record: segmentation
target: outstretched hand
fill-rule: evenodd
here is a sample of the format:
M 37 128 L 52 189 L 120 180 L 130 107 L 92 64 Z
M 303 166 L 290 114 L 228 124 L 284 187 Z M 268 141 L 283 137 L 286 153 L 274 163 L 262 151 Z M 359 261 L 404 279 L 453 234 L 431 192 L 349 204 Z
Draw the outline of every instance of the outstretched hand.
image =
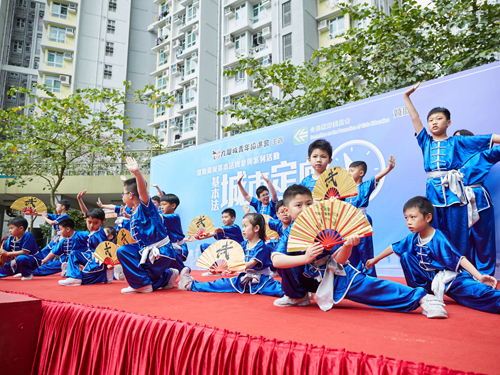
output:
M 497 281 L 494 277 L 487 275 L 481 275 L 481 278 L 478 280 L 481 282 L 492 287 L 492 288 L 496 289 L 497 285 Z
M 418 83 L 404 93 L 404 95 L 410 96 L 411 94 L 417 90 L 420 84 L 420 82 Z
M 360 242 L 361 237 L 358 235 L 353 235 L 346 238 L 346 243 L 345 241 L 344 246 L 357 246 Z
M 130 157 L 126 157 L 126 166 L 128 170 L 132 173 L 140 171 L 139 166 L 135 158 Z
M 269 177 L 268 177 L 267 173 L 265 174 L 261 174 L 263 180 L 267 183 L 271 182 L 270 181 Z
M 99 196 L 97 203 L 98 207 L 102 207 L 102 203 L 100 199 L 100 198 Z
M 378 263 L 374 258 L 370 259 L 366 262 L 366 266 L 365 264 L 367 270 L 369 270 Z
M 395 166 L 395 159 L 391 154 L 388 162 L 388 167 L 391 171 Z
M 245 175 L 245 173 L 243 173 L 239 178 L 237 182 L 239 184 L 240 184 Z
M 317 242 L 310 246 L 306 251 L 305 255 L 308 261 L 308 263 L 314 260 L 315 258 L 323 253 L 324 249 L 323 245 L 321 243 Z
M 80 200 L 87 192 L 87 190 L 82 190 L 84 191 L 80 191 L 77 196 L 77 199 Z
M 245 204 L 243 207 L 243 210 L 246 215 L 247 214 L 251 213 L 251 211 L 250 207 L 246 206 Z

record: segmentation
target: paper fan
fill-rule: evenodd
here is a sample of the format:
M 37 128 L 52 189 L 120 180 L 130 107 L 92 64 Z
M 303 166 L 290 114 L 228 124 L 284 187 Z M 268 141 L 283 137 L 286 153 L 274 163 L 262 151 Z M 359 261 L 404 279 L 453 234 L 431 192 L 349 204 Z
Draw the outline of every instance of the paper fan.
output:
M 224 271 L 230 271 L 243 269 L 245 266 L 245 254 L 240 244 L 233 240 L 219 240 L 208 247 L 197 260 L 196 266 L 209 270 L 213 273 L 221 273 Z
M 95 259 L 101 264 L 103 263 L 109 266 L 113 266 L 111 268 L 120 263 L 117 257 L 117 252 L 118 246 L 113 243 L 108 241 L 104 241 L 99 244 L 95 250 L 93 254 Z
M 201 234 L 213 232 L 215 228 L 214 224 L 211 218 L 205 215 L 201 215 L 193 219 L 189 226 L 187 232 L 187 236 L 195 236 L 200 237 Z
M 316 183 L 312 195 L 314 199 L 318 198 L 327 200 L 333 197 L 334 198 L 338 199 L 350 197 L 358 195 L 357 185 L 348 171 L 340 167 L 331 167 L 323 172 Z
M 9 207 L 14 210 L 21 211 L 26 214 L 41 213 L 48 210 L 45 205 L 39 198 L 33 197 L 28 196 L 18 199 Z
M 279 236 L 277 232 L 271 229 L 270 228 L 268 225 L 269 220 L 273 219 L 272 218 L 271 216 L 265 214 L 261 215 L 264 217 L 266 224 L 266 240 L 275 239 L 279 238 Z
M 127 229 L 123 228 L 118 232 L 117 238 L 117 242 L 118 246 L 126 245 L 129 244 L 136 243 L 131 234 Z
M 9 262 L 10 261 L 12 257 L 11 257 L 7 255 L 0 254 L 0 267 L 3 267 L 5 263 Z M 3 247 L 5 240 L 1 242 L 0 249 L 4 250 Z
M 344 242 L 348 236 L 355 235 L 366 237 L 373 234 L 373 230 L 365 215 L 352 205 L 339 200 L 323 200 L 308 207 L 301 213 L 295 221 L 290 232 L 287 247 L 289 252 L 304 251 L 312 244 L 319 241 L 327 250 L 331 250 L 333 246 Z

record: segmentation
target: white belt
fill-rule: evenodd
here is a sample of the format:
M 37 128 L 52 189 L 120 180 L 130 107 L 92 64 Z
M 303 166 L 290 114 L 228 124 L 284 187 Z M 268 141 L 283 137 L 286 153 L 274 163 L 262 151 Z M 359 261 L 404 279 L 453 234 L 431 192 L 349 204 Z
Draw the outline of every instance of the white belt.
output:
M 143 248 L 140 252 L 141 256 L 140 265 L 145 264 L 149 256 L 150 261 L 153 265 L 155 261 L 161 257 L 160 250 L 158 249 L 166 245 L 170 242 L 168 236 L 162 240 L 158 242 Z
M 456 170 L 450 170 L 448 171 L 435 171 L 427 172 L 427 178 L 441 178 L 441 185 L 449 188 L 451 192 L 457 196 L 462 204 L 466 204 L 468 202 L 464 196 L 464 186 L 462 181 L 464 174 Z
M 179 240 L 179 241 L 172 243 L 173 248 L 177 250 L 183 250 L 181 246 L 186 242 L 183 240 Z
M 442 301 L 444 300 L 444 296 L 446 284 L 453 280 L 457 277 L 458 273 L 450 270 L 444 270 L 438 272 L 435 276 L 432 282 L 431 286 L 432 292 L 433 290 L 434 295 Z
M 335 304 L 334 299 L 334 279 L 335 275 L 346 276 L 345 268 L 330 256 L 329 256 L 322 259 L 327 259 L 323 262 L 319 261 L 324 264 L 326 262 L 326 269 L 324 275 L 318 288 L 315 295 L 315 300 L 321 310 L 326 311 L 330 310 L 333 306 Z M 321 272 L 320 275 L 321 278 Z
M 482 187 L 482 184 L 474 184 L 476 185 L 465 186 L 464 189 L 466 196 L 468 200 L 469 201 L 467 205 L 468 219 L 468 226 L 469 228 L 473 226 L 479 219 L 479 214 L 477 206 L 476 197 L 474 192 L 473 189 L 474 188 Z

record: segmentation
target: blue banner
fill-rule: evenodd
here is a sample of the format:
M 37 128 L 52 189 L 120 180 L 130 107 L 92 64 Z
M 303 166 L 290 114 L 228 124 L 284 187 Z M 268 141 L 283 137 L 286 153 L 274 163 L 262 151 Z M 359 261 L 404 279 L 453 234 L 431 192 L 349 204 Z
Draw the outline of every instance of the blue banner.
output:
M 248 193 L 254 196 L 257 187 L 265 184 L 261 174 L 268 174 L 281 199 L 286 188 L 312 173 L 307 154 L 308 145 L 316 139 L 326 138 L 334 149 L 332 166 L 348 167 L 351 161 L 362 160 L 368 164 L 367 180 L 386 167 L 390 154 L 396 158 L 396 168 L 382 180 L 371 197 L 367 211 L 373 219 L 375 254 L 379 253 L 392 243 L 409 235 L 402 211 L 403 205 L 409 198 L 425 194 L 426 175 L 423 166 L 422 154 L 415 138 L 412 122 L 404 105 L 403 94 L 406 88 L 266 128 L 156 157 L 151 161 L 151 182 L 159 185 L 162 190 L 179 196 L 181 203 L 176 213 L 181 216 L 184 232 L 194 217 L 203 214 L 212 217 L 216 226 L 222 225 L 221 212 L 226 208 L 234 208 L 237 213 L 236 223 L 240 225 L 243 214 L 242 205 L 248 204 L 239 191 L 236 180 L 245 172 L 243 183 Z M 429 110 L 438 106 L 450 109 L 452 123 L 448 131 L 450 136 L 458 129 L 467 129 L 476 134 L 499 133 L 497 109 L 500 92 L 500 62 L 420 84 L 420 88 L 411 96 L 424 124 Z M 385 276 L 401 276 L 399 261 L 394 255 L 377 264 L 378 274 Z M 498 164 L 492 170 L 486 184 L 490 190 L 494 204 L 500 201 L 500 170 Z M 190 253 L 189 265 L 193 265 L 199 253 L 198 242 L 189 243 Z M 500 236 L 497 235 L 497 275 L 500 256 Z M 500 211 L 496 211 L 496 233 L 500 232 Z

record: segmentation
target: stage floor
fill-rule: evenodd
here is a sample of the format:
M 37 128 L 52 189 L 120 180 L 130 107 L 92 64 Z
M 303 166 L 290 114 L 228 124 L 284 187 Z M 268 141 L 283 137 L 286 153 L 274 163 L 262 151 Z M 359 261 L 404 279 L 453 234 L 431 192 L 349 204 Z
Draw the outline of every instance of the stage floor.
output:
M 161 290 L 148 294 L 122 295 L 120 289 L 129 285 L 124 281 L 115 281 L 109 285 L 102 284 L 76 287 L 65 287 L 58 285 L 59 275 L 48 276 L 26 281 L 11 277 L 0 280 L 0 291 L 25 293 L 41 299 L 76 303 L 122 310 L 130 312 L 200 324 L 268 338 L 305 343 L 337 349 L 342 348 L 352 351 L 384 356 L 407 361 L 420 362 L 430 365 L 447 367 L 454 370 L 469 371 L 490 374 L 499 374 L 498 343 L 500 335 L 500 319 L 498 315 L 480 312 L 461 306 L 448 298 L 446 302 L 449 320 L 430 320 L 421 314 L 421 309 L 408 314 L 383 311 L 345 300 L 328 312 L 321 311 L 314 302 L 309 307 L 280 308 L 273 306 L 273 297 L 230 294 L 182 292 L 177 289 Z M 202 277 L 200 271 L 193 271 L 193 276 L 200 281 L 212 281 L 214 277 Z M 404 279 L 394 279 L 402 283 Z

